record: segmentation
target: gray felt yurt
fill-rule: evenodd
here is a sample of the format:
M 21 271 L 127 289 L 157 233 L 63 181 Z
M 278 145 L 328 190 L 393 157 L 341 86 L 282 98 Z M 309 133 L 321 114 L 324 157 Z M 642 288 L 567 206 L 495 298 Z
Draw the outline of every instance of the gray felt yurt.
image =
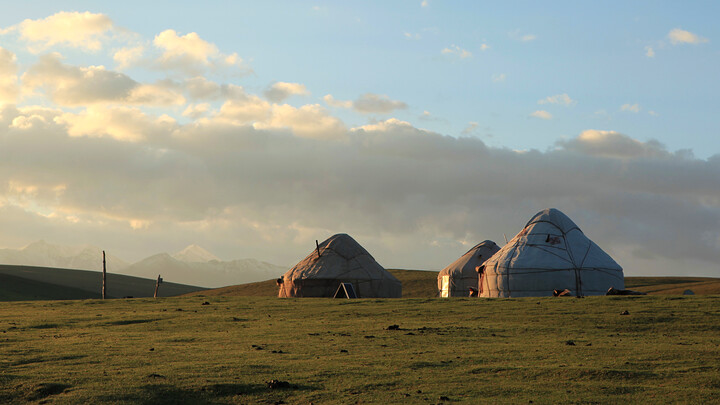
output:
M 547 209 L 536 214 L 518 234 L 496 254 L 484 263 L 479 281 L 480 297 L 507 297 L 552 296 L 554 290 L 562 291 L 568 288 L 572 295 L 580 296 L 591 295 L 604 295 L 610 287 L 624 289 L 623 269 L 606 253 L 586 236 L 571 219 L 557 209 Z
M 279 288 L 278 297 L 333 297 L 342 283 L 351 283 L 358 298 L 400 298 L 402 293 L 401 282 L 381 266 L 363 247 L 347 234 L 336 234 L 318 245 L 309 255 L 284 274 L 282 278 L 278 280 Z
M 491 240 L 486 240 L 476 245 L 463 255 L 438 273 L 438 295 L 441 297 L 468 297 L 470 288 L 478 289 L 478 274 L 476 269 L 497 252 L 501 248 Z

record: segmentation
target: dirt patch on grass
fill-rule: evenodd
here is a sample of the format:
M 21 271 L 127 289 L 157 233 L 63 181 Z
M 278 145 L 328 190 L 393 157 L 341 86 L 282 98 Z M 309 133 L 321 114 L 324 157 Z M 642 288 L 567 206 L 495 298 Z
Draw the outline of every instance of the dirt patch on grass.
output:
M 73 386 L 67 384 L 53 383 L 43 383 L 36 386 L 28 396 L 27 399 L 30 401 L 38 401 L 54 395 L 60 394 L 64 392 Z

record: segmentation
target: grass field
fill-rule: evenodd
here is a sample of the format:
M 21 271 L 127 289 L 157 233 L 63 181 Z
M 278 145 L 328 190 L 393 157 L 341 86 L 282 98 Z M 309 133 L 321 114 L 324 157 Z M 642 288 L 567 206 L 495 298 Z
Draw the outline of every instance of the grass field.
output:
M 681 295 L 685 290 L 690 289 L 696 294 L 720 294 L 720 278 L 689 277 L 625 277 L 626 288 L 648 293 L 652 295 Z M 392 274 L 402 282 L 402 293 L 404 298 L 429 298 L 437 296 L 437 278 L 438 272 L 411 270 L 389 269 Z M 222 296 L 277 296 L 278 288 L 274 280 L 231 286 L 194 293 L 188 295 Z
M 259 297 L 186 297 L 157 299 L 12 302 L 0 303 L 0 403 L 226 403 L 269 404 L 386 403 L 715 403 L 720 392 L 720 296 L 665 296 L 516 299 L 393 299 L 383 300 L 282 299 Z M 272 388 L 266 383 L 272 379 L 288 383 Z

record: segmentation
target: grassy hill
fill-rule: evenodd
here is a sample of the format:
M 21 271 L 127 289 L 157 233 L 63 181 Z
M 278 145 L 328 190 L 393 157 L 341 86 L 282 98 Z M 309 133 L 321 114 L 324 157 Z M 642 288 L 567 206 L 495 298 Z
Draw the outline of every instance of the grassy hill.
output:
M 605 296 L 584 298 L 473 299 L 461 298 L 450 300 L 429 298 L 380 300 L 282 299 L 255 297 L 178 297 L 165 299 L 49 301 L 0 303 L 0 403 L 118 403 L 151 404 L 196 403 L 290 404 L 407 403 L 413 404 L 546 403 L 715 403 L 720 385 L 720 296 Z
M 696 294 L 720 294 L 720 279 L 716 278 L 686 277 L 625 277 L 626 288 L 643 292 L 653 295 L 658 294 L 682 294 L 686 289 L 690 289 Z M 402 282 L 403 288 L 403 298 L 429 298 L 437 296 L 437 272 L 413 270 L 389 269 L 392 274 Z M 231 286 L 193 293 L 189 295 L 218 296 L 276 296 L 278 289 L 274 280 Z
M 100 298 L 100 294 L 102 283 L 102 272 L 26 266 L 6 265 L 0 265 L 0 301 L 43 300 Z M 120 298 L 128 296 L 137 297 L 150 297 L 154 294 L 155 280 L 141 278 L 123 275 L 107 273 L 107 297 L 112 298 Z M 159 290 L 159 296 L 163 297 L 174 296 L 203 290 L 203 288 L 167 282 L 163 282 Z

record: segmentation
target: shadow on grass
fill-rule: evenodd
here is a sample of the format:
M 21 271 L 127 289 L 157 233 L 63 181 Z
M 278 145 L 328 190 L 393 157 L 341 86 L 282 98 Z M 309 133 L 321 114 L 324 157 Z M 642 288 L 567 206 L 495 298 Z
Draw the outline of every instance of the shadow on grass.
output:
M 148 323 L 158 321 L 161 319 L 129 319 L 127 320 L 123 320 L 108 322 L 107 325 L 128 325 L 137 324 Z
M 276 400 L 285 399 L 290 396 L 293 391 L 310 391 L 320 389 L 317 387 L 291 384 L 288 388 L 271 389 L 265 384 L 216 384 L 205 386 L 199 389 L 190 389 L 178 387 L 168 384 L 149 384 L 141 387 L 135 392 L 100 397 L 100 402 L 116 402 L 153 405 L 161 404 L 223 404 L 227 403 L 226 397 L 250 396 L 255 398 L 245 398 L 243 403 L 255 403 L 259 396 L 269 399 Z
M 60 356 L 38 357 L 33 357 L 21 359 L 13 363 L 13 366 L 17 366 L 31 364 L 48 362 L 57 361 L 64 361 L 81 359 L 87 357 L 86 355 L 69 355 L 67 356 Z
M 53 383 L 43 383 L 38 385 L 28 397 L 27 399 L 31 401 L 38 401 L 44 399 L 48 397 L 62 393 L 73 386 L 67 384 Z

